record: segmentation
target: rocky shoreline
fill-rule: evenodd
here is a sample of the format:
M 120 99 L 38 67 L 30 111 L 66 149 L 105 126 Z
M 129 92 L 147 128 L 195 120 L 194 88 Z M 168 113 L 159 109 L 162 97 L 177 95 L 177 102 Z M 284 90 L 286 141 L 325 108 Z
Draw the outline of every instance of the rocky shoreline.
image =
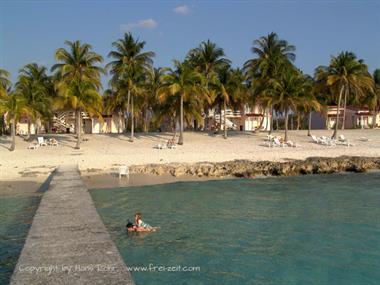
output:
M 375 170 L 380 169 L 380 157 L 367 157 L 347 156 L 335 157 L 337 158 L 317 157 L 311 157 L 304 160 L 291 160 L 283 162 L 263 161 L 238 160 L 212 163 L 208 162 L 203 162 L 191 164 L 185 163 L 157 164 L 140 165 L 130 166 L 131 173 L 153 174 L 158 175 L 170 174 L 175 177 L 186 175 L 202 177 L 236 177 L 253 178 L 259 176 L 291 176 L 311 174 L 325 174 L 343 172 L 364 172 L 368 170 Z

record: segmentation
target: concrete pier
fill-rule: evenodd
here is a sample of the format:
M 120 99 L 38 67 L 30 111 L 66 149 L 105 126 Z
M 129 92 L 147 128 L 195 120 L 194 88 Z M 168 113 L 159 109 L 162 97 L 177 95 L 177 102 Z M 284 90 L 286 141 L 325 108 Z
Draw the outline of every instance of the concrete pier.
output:
M 11 284 L 17 285 L 58 284 L 108 284 L 134 284 L 131 275 L 128 271 L 125 264 L 95 208 L 91 197 L 82 181 L 77 166 L 62 166 L 57 169 L 48 189 L 43 196 L 29 232 L 26 241 L 11 279 Z

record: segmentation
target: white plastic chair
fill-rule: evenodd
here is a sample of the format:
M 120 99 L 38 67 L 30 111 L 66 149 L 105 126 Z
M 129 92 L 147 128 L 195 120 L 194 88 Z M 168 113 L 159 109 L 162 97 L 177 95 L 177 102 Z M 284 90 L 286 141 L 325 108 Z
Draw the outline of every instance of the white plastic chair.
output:
M 123 175 L 127 177 L 128 180 L 129 178 L 129 169 L 127 165 L 122 165 L 124 166 L 120 166 L 119 169 L 119 178 L 120 180 Z
M 37 139 L 39 146 L 47 146 L 47 143 L 45 142 L 43 137 L 38 137 Z

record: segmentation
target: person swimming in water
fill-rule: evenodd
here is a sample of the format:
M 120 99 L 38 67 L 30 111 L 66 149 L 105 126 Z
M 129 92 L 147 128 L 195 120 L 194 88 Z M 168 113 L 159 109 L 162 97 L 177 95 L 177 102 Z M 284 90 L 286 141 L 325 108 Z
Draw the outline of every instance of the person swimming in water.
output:
M 153 227 L 146 223 L 142 221 L 141 217 L 142 217 L 141 213 L 136 213 L 135 216 L 135 223 L 132 223 L 128 220 L 126 227 L 129 232 L 149 232 L 156 231 L 160 228 L 158 227 Z
M 149 229 L 153 229 L 153 227 L 146 223 L 142 221 L 142 214 L 138 212 L 138 213 L 135 214 L 135 225 L 137 225 L 137 227 L 142 228 Z

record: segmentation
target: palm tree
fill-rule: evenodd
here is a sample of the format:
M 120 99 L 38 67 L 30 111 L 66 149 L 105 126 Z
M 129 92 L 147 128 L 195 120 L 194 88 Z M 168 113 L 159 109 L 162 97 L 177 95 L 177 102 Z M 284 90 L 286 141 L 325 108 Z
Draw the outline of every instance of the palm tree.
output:
M 289 111 L 297 112 L 296 111 L 299 106 L 309 105 L 311 107 L 317 107 L 317 102 L 312 100 L 308 89 L 308 85 L 306 79 L 298 70 L 293 69 L 289 69 L 283 73 L 279 79 L 276 79 L 269 81 L 272 86 L 272 90 L 273 94 L 276 99 L 274 103 L 278 106 L 279 110 L 285 114 L 285 142 L 289 141 L 288 140 L 288 131 Z
M 117 113 L 118 117 L 118 125 L 117 129 L 118 135 L 121 131 L 122 121 L 122 115 L 124 111 L 126 108 L 126 102 L 123 98 L 123 93 L 117 88 L 112 88 L 105 90 L 105 91 L 103 95 L 103 102 L 104 110 L 107 114 L 111 114 Z
M 11 81 L 9 80 L 10 74 L 6 70 L 2 69 L 0 69 L 0 98 L 8 96 L 7 95 L 7 93 L 11 86 Z M 1 124 L 0 135 L 2 135 L 5 131 L 5 122 L 4 117 L 2 114 L 0 117 L 0 126 Z
M 364 96 L 368 91 L 373 92 L 374 83 L 372 78 L 368 71 L 367 67 L 362 60 L 358 60 L 355 54 L 351 52 L 342 52 L 337 56 L 331 58 L 329 66 L 321 66 L 316 69 L 316 77 L 318 84 L 330 88 L 332 92 L 337 98 L 337 111 L 334 132 L 331 138 L 336 139 L 339 126 L 339 120 L 341 104 L 343 96 L 346 105 L 347 97 L 350 93 L 351 94 L 358 98 Z M 344 125 L 344 117 L 342 122 Z
M 7 90 L 10 88 L 11 84 L 10 79 L 9 81 L 10 73 L 3 69 L 0 69 L 0 97 L 5 96 L 6 96 Z
M 364 98 L 363 103 L 368 106 L 368 108 L 372 109 L 373 114 L 372 121 L 372 128 L 376 128 L 376 121 L 377 117 L 380 107 L 380 69 L 376 69 L 373 74 L 374 85 L 374 89 L 373 92 L 367 92 L 367 96 Z
M 295 47 L 291 45 L 285 40 L 280 39 L 276 33 L 272 32 L 266 36 L 254 41 L 253 43 L 252 52 L 258 57 L 248 60 L 244 65 L 244 69 L 248 79 L 252 82 L 250 84 L 253 88 L 258 87 L 261 89 L 252 92 L 259 93 L 264 99 L 271 110 L 271 121 L 269 134 L 273 129 L 273 120 L 274 106 L 273 102 L 276 98 L 270 98 L 270 90 L 271 84 L 267 83 L 271 80 L 279 79 L 279 77 L 284 70 L 288 69 L 291 64 L 295 59 Z M 255 80 L 259 80 L 261 84 L 252 84 Z
M 31 124 L 32 120 L 43 117 L 47 118 L 51 118 L 52 114 L 51 109 L 52 98 L 49 96 L 52 91 L 52 83 L 49 77 L 46 73 L 46 67 L 37 65 L 36 63 L 30 63 L 32 64 L 27 64 L 24 68 L 20 70 L 20 74 L 18 80 L 15 87 L 16 87 L 17 92 L 21 94 L 25 99 L 27 104 L 31 110 L 30 114 L 28 117 L 28 135 L 30 138 L 31 132 Z M 37 129 L 35 129 L 35 133 L 37 134 Z
M 180 134 L 178 142 L 179 145 L 183 145 L 184 141 L 183 135 L 184 123 L 184 103 L 191 101 L 194 97 L 201 95 L 203 91 L 205 91 L 202 85 L 204 82 L 203 76 L 195 70 L 186 62 L 181 63 L 181 62 L 175 60 L 174 63 L 175 69 L 173 70 L 170 69 L 167 73 L 163 75 L 161 80 L 162 84 L 158 91 L 158 96 L 161 102 L 167 100 L 167 98 L 173 96 L 179 98 L 180 104 L 180 112 Z
M 161 86 L 161 80 L 166 70 L 165 68 L 151 68 L 146 75 L 145 92 L 144 96 L 141 98 L 142 100 L 141 106 L 143 111 L 142 117 L 143 125 L 143 129 L 145 133 L 147 131 L 150 123 L 148 121 L 148 113 L 151 112 L 159 106 L 157 106 L 158 102 L 157 101 L 158 91 Z
M 101 116 L 102 99 L 99 90 L 101 88 L 100 75 L 105 70 L 97 65 L 102 62 L 103 58 L 98 54 L 93 51 L 91 45 L 87 44 L 83 44 L 79 41 L 71 42 L 66 40 L 65 43 L 69 49 L 59 48 L 55 54 L 55 59 L 59 62 L 52 67 L 52 71 L 55 71 L 57 79 L 56 87 L 59 93 L 59 97 L 57 101 L 60 106 L 64 106 L 75 109 L 77 138 L 76 148 L 80 149 L 82 126 L 82 121 L 81 116 L 83 110 L 91 115 L 96 115 Z
M 247 93 L 246 87 L 244 84 L 244 76 L 240 69 L 233 69 L 229 66 L 225 66 L 225 67 L 219 70 L 217 80 L 213 85 L 213 89 L 216 93 L 216 102 L 222 102 L 223 106 L 224 114 L 223 118 L 224 122 L 224 133 L 223 137 L 227 140 L 227 127 L 226 122 L 227 106 L 235 105 L 240 107 L 243 103 L 247 101 L 246 97 Z
M 14 151 L 16 143 L 15 141 L 16 133 L 16 125 L 21 116 L 25 116 L 30 113 L 30 109 L 27 104 L 25 98 L 18 93 L 14 92 L 10 92 L 9 94 L 4 94 L 0 99 L 0 114 L 6 114 L 7 120 L 11 125 L 11 135 L 12 141 L 10 151 Z
M 210 97 L 213 91 L 211 87 L 216 85 L 212 83 L 216 83 L 217 79 L 217 75 L 219 71 L 224 69 L 231 65 L 231 61 L 225 57 L 224 50 L 209 40 L 201 42 L 198 47 L 190 50 L 187 55 L 186 60 L 189 64 L 199 72 L 204 75 L 205 79 L 205 87 L 207 92 L 209 93 L 207 97 Z M 222 118 L 221 111 L 222 109 L 221 104 L 219 104 L 220 118 L 220 125 Z M 206 114 L 210 106 L 206 106 Z
M 143 85 L 145 81 L 144 77 L 146 72 L 151 69 L 153 62 L 152 58 L 156 55 L 151 51 L 143 52 L 145 45 L 145 41 L 139 41 L 139 39 L 134 39 L 131 33 L 125 33 L 123 38 L 112 43 L 112 45 L 115 49 L 108 54 L 108 57 L 115 59 L 106 65 L 111 69 L 111 75 L 113 76 L 110 82 L 112 86 L 116 84 L 120 85 L 127 90 L 127 108 L 131 104 L 131 111 L 127 110 L 127 112 L 131 114 L 131 134 L 130 141 L 133 142 L 134 138 L 134 96 L 142 94 Z

